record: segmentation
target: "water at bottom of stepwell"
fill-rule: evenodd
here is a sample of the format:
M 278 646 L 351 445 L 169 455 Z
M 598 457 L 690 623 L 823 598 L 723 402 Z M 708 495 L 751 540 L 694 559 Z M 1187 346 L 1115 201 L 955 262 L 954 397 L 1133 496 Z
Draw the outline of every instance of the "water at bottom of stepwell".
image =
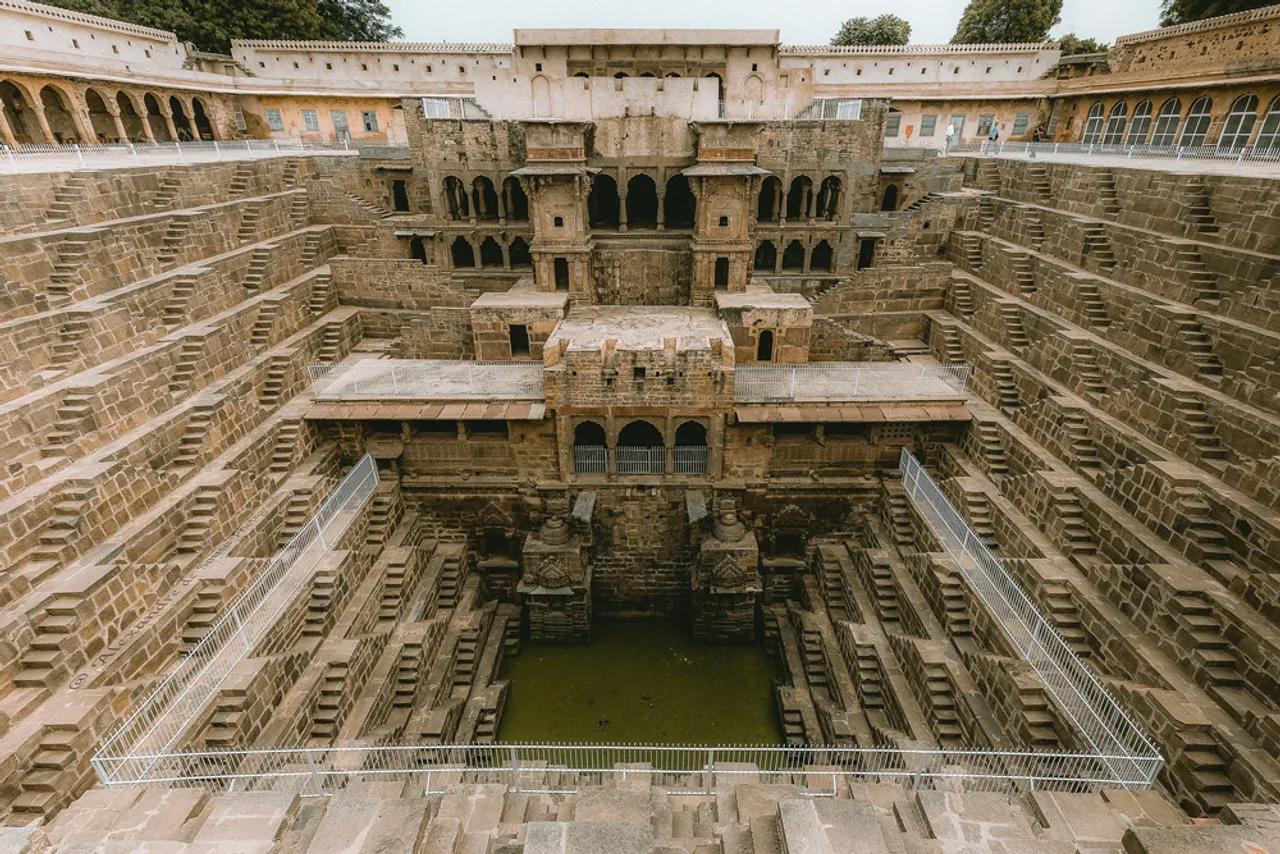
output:
M 770 744 L 781 742 L 772 684 L 778 668 L 761 644 L 724 646 L 695 644 L 687 627 L 669 620 L 596 620 L 590 644 L 567 646 L 526 643 L 519 654 L 505 659 L 500 677 L 511 681 L 510 693 L 498 736 L 502 742 L 600 742 L 625 743 Z

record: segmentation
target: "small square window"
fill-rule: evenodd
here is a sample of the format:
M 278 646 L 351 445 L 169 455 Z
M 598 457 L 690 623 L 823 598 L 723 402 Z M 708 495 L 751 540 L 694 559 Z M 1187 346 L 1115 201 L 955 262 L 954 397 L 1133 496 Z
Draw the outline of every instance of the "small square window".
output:
M 259 64 L 260 68 L 265 68 L 265 63 L 261 61 L 259 61 Z
M 80 47 L 78 40 L 74 39 L 73 38 L 72 43 L 74 48 L 79 49 Z
M 363 127 L 366 132 L 377 132 L 379 128 L 378 125 L 378 117 L 376 111 L 368 110 L 361 112 Z
M 564 225 L 563 217 L 559 216 L 554 216 L 554 226 L 561 229 Z
M 333 66 L 332 67 L 332 63 L 328 62 L 325 63 L 326 70 L 332 70 Z
M 393 64 L 393 71 L 398 72 L 400 71 L 400 66 L 397 64 Z
M 720 216 L 719 219 L 719 226 L 723 227 L 727 227 L 729 224 L 729 216 Z
M 646 378 L 646 367 L 642 366 L 635 366 L 633 369 L 633 380 L 642 381 Z
M 144 53 L 147 58 L 151 58 L 151 51 L 148 49 L 144 49 Z
M 862 72 L 862 68 L 857 68 L 855 72 L 855 76 L 861 76 Z
M 894 73 L 894 68 L 890 66 L 888 73 L 891 77 Z
M 361 70 L 364 71 L 368 71 L 368 67 L 366 63 L 361 63 Z
M 119 51 L 118 46 L 113 44 L 112 46 L 113 54 L 119 54 Z
M 536 63 L 535 66 L 535 70 L 540 73 L 543 69 L 541 63 Z
M 295 70 L 300 68 L 299 63 L 295 61 L 295 62 L 292 63 Z
M 754 72 L 758 71 L 758 64 L 756 63 L 752 63 L 752 64 L 751 70 Z
M 426 73 L 432 73 L 432 66 L 428 64 L 425 68 Z
M 23 32 L 25 32 L 25 36 L 28 41 L 34 41 L 34 36 L 32 32 L 28 30 Z
M 987 68 L 986 66 L 985 73 L 989 75 L 992 69 L 989 65 Z

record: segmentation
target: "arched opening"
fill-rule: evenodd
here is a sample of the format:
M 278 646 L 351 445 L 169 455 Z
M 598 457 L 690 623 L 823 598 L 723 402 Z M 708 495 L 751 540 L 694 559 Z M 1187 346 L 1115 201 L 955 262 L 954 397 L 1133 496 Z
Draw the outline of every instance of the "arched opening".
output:
M 1276 96 L 1270 103 L 1266 114 L 1263 119 L 1254 147 L 1256 151 L 1260 152 L 1264 151 L 1273 152 L 1280 150 L 1280 96 Z
M 52 86 L 47 85 L 40 90 L 40 97 L 44 110 L 46 121 L 56 141 L 60 143 L 71 143 L 79 140 L 79 134 L 63 93 L 59 90 Z
M 637 174 L 628 181 L 626 205 L 628 224 L 629 228 L 646 229 L 656 228 L 657 223 L 658 203 L 655 181 L 649 176 L 644 174 Z
M 1103 145 L 1120 145 L 1123 139 L 1127 115 L 1127 102 L 1119 101 L 1114 104 L 1109 112 L 1102 140 Z
M 498 208 L 497 195 L 492 181 L 488 177 L 480 176 L 473 180 L 472 189 L 473 208 L 477 220 L 498 220 Z
M 189 141 L 193 139 L 193 135 L 191 125 L 181 101 L 175 96 L 171 96 L 169 100 L 169 104 L 172 115 L 172 119 L 179 141 Z
M 836 176 L 829 176 L 823 180 L 820 188 L 817 203 L 817 218 L 829 221 L 837 220 L 841 188 L 841 179 Z
M 625 79 L 631 76 L 624 72 L 619 71 L 613 75 L 614 79 Z
M 11 130 L 15 141 L 18 145 L 41 143 L 45 142 L 40 132 L 40 128 L 22 91 L 14 84 L 8 80 L 0 82 L 0 106 Z
M 859 251 L 856 269 L 861 270 L 869 268 L 873 265 L 876 251 L 876 239 L 872 238 L 868 238 L 860 240 L 858 249 Z
M 723 80 L 719 74 L 715 72 L 711 72 L 704 76 L 709 79 L 713 79 L 715 82 L 718 102 L 719 100 L 722 104 L 724 100 L 724 89 Z
M 538 74 L 532 80 L 532 97 L 535 116 L 550 116 L 552 112 L 552 103 L 550 82 L 545 76 Z
M 516 178 L 508 177 L 503 184 L 504 199 L 507 219 L 513 221 L 527 221 L 529 217 L 529 209 L 528 198 L 520 181 Z
M 894 211 L 897 209 L 898 197 L 898 186 L 895 184 L 889 184 L 884 190 L 880 207 L 881 211 Z
M 1089 110 L 1086 121 L 1083 128 L 1081 142 L 1087 145 L 1092 145 L 1099 142 L 1103 125 L 1104 104 L 1100 101 L 1094 103 Z
M 588 211 L 590 228 L 615 229 L 619 228 L 620 199 L 616 182 L 611 176 L 602 173 L 595 177 L 588 198 Z
M 410 240 L 410 254 L 413 259 L 420 261 L 424 265 L 429 263 L 428 258 L 426 243 L 423 237 L 414 235 Z
M 457 221 L 469 218 L 470 207 L 467 193 L 463 182 L 457 176 L 447 176 L 444 180 L 443 185 L 450 219 Z
M 475 268 L 475 258 L 474 251 L 470 243 L 466 238 L 460 236 L 455 238 L 451 246 L 451 257 L 453 268 Z
M 144 106 L 147 113 L 147 121 L 157 142 L 172 142 L 173 138 L 169 131 L 167 122 L 163 116 L 159 99 L 152 93 L 147 93 L 144 97 Z
M 1144 143 L 1149 132 L 1151 124 L 1152 104 L 1150 100 L 1142 100 L 1135 108 L 1129 127 L 1128 135 L 1126 139 L 1126 145 L 1139 145 Z
M 579 473 L 605 473 L 608 469 L 607 460 L 606 433 L 601 425 L 593 421 L 581 421 L 574 427 L 574 444 L 573 448 L 575 465 L 575 471 Z
M 100 94 L 93 87 L 85 90 L 85 99 L 90 121 L 91 130 L 97 142 L 102 143 L 119 142 L 119 135 L 116 130 L 113 118 Z
M 1188 113 L 1179 142 L 1179 146 L 1197 147 L 1204 144 L 1211 124 L 1211 116 L 1212 100 L 1207 97 L 1200 97 L 1193 102 Z
M 706 472 L 708 455 L 707 430 L 703 424 L 695 421 L 685 421 L 677 427 L 675 435 L 675 446 L 673 450 L 673 472 L 679 474 L 701 474 Z
M 803 270 L 805 251 L 803 244 L 798 240 L 792 240 L 787 246 L 784 251 L 782 261 L 782 266 L 783 270 Z
M 198 135 L 198 139 L 205 141 L 212 141 L 217 139 L 212 123 L 208 115 L 205 106 L 199 97 L 193 98 L 193 110 L 195 127 Z
M 810 269 L 820 271 L 831 272 L 833 264 L 833 250 L 828 241 L 824 239 L 818 242 L 812 251 L 810 263 Z
M 714 287 L 718 289 L 725 289 L 728 287 L 730 274 L 730 261 L 728 257 L 719 257 L 715 260 L 714 271 Z
M 1236 149 L 1244 148 L 1248 143 L 1257 120 L 1258 97 L 1252 93 L 1238 97 L 1233 103 L 1225 122 L 1222 134 L 1218 142 L 1219 148 Z
M 407 182 L 402 179 L 393 179 L 391 183 L 391 190 L 393 205 L 393 210 L 397 212 L 410 212 L 410 205 L 407 188 Z
M 562 257 L 556 257 L 553 261 L 554 282 L 556 290 L 561 291 L 567 291 L 569 288 L 569 268 L 567 259 Z
M 757 222 L 774 222 L 778 219 L 781 194 L 781 182 L 776 176 L 769 176 L 764 179 L 758 196 L 757 211 Z
M 126 95 L 123 91 L 119 91 L 116 96 L 116 105 L 128 139 L 135 142 L 142 142 L 146 140 L 146 134 L 142 118 L 138 113 L 131 98 Z
M 589 78 L 589 74 L 583 71 L 581 71 L 574 74 L 573 77 L 578 78 L 582 78 L 586 79 Z
M 480 248 L 480 259 L 481 267 L 489 268 L 494 267 L 501 267 L 503 264 L 503 259 L 501 247 L 494 237 L 488 236 L 482 242 Z
M 509 249 L 510 261 L 512 268 L 525 269 L 532 267 L 532 259 L 528 244 L 523 237 L 516 237 L 511 243 Z
M 679 78 L 682 76 L 678 73 L 673 71 L 665 74 L 664 77 L 667 78 Z
M 743 88 L 744 100 L 754 103 L 763 103 L 763 81 L 757 74 L 752 74 L 747 77 Z
M 636 474 L 659 474 L 665 472 L 665 449 L 663 437 L 658 428 L 646 421 L 638 420 L 629 423 L 620 430 L 615 451 L 617 472 L 621 473 Z
M 695 220 L 696 199 L 690 189 L 688 180 L 683 174 L 676 174 L 667 181 L 664 203 L 664 219 L 666 228 L 679 229 L 692 228 Z
M 797 176 L 791 183 L 786 199 L 786 218 L 793 221 L 809 218 L 811 213 L 812 191 L 812 180 L 806 176 Z
M 1162 146 L 1172 145 L 1176 137 L 1180 121 L 1181 104 L 1179 98 L 1169 98 L 1162 104 L 1157 116 L 1151 141 L 1151 145 Z
M 771 362 L 773 359 L 774 336 L 772 330 L 764 330 L 759 333 L 757 340 L 757 346 L 756 361 L 761 362 Z
M 767 273 L 774 273 L 777 262 L 777 257 L 776 248 L 773 242 L 769 240 L 761 240 L 757 246 L 754 258 L 754 265 L 757 270 L 762 270 Z
M 653 78 L 656 76 L 654 73 L 646 71 L 639 75 L 640 78 Z

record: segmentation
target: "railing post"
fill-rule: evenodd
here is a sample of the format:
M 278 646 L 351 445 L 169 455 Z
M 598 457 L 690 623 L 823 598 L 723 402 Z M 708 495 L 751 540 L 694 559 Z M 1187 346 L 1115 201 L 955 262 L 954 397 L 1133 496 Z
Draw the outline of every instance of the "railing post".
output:
M 218 140 L 214 140 L 213 144 L 217 160 L 222 161 L 222 154 L 218 144 Z
M 920 396 L 923 391 L 923 382 L 925 375 L 925 366 L 922 365 L 919 370 L 917 379 L 915 396 Z
M 399 395 L 399 391 L 397 375 L 397 368 L 393 365 L 391 369 L 391 376 L 393 383 L 393 393 L 398 396 Z
M 80 166 L 83 167 L 86 165 L 83 155 L 80 148 L 78 144 L 73 144 L 73 148 L 75 152 Z
M 178 156 L 179 162 L 185 162 L 185 160 L 181 146 L 179 142 L 175 141 L 174 143 Z
M 325 793 L 321 785 L 317 768 L 311 750 L 304 748 L 305 755 L 309 766 L 316 795 L 319 796 L 324 796 Z
M 313 521 L 316 531 L 317 538 L 323 551 L 327 551 L 328 548 L 325 542 L 322 529 L 319 523 L 318 516 Z
M 514 745 L 509 748 L 509 761 L 512 772 L 512 783 L 511 787 L 512 791 L 520 793 L 520 764 L 517 749 Z
M 3 146 L 6 157 L 6 159 L 12 167 L 16 170 L 16 160 L 13 151 L 8 145 Z
M 233 606 L 231 610 L 232 615 L 237 627 L 237 631 L 244 643 L 246 654 L 250 652 L 252 648 L 248 638 L 242 621 L 239 612 L 238 608 Z
M 468 386 L 470 393 L 475 393 L 474 367 L 472 363 L 468 362 L 467 366 L 468 378 Z
M 794 399 L 796 394 L 797 372 L 795 367 L 790 368 L 790 390 L 789 397 Z
M 857 396 L 860 388 L 860 377 L 862 369 L 860 366 L 855 369 L 855 374 L 852 391 L 852 396 Z

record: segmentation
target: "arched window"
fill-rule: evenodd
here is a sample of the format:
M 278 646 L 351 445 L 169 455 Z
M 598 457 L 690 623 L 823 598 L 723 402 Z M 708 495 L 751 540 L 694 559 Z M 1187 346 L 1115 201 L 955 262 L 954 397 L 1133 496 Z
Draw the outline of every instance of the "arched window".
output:
M 1151 126 L 1152 104 L 1150 100 L 1142 100 L 1136 107 L 1129 125 L 1129 129 L 1126 144 L 1131 145 L 1140 145 L 1145 142 Z
M 1091 107 L 1084 125 L 1081 140 L 1082 144 L 1089 145 L 1097 144 L 1100 140 L 1103 124 L 1104 107 L 1102 102 L 1096 102 Z
M 791 183 L 786 200 L 786 215 L 789 220 L 796 221 L 808 218 L 811 210 L 812 196 L 812 180 L 806 176 L 797 176 Z
M 591 228 L 614 229 L 619 228 L 619 218 L 620 204 L 617 183 L 611 176 L 601 173 L 594 178 L 588 200 L 589 223 Z
M 416 235 L 410 239 L 410 254 L 413 259 L 420 261 L 424 265 L 429 263 L 426 244 L 422 236 Z
M 472 187 L 472 198 L 474 205 L 475 216 L 479 220 L 498 220 L 498 210 L 497 195 L 492 181 L 488 177 L 480 176 L 473 180 Z
M 771 330 L 762 330 L 759 334 L 757 340 L 757 349 L 756 360 L 759 362 L 771 362 L 773 358 L 774 335 Z
M 1273 152 L 1280 151 L 1280 96 L 1276 96 L 1269 105 L 1267 112 L 1263 119 L 1255 145 L 1255 151 L 1266 151 Z
M 575 471 L 579 473 L 604 473 L 608 471 L 605 429 L 595 421 L 582 421 L 574 427 L 574 451 Z
M 501 267 L 503 264 L 503 260 L 501 247 L 494 237 L 490 236 L 484 239 L 480 247 L 480 261 L 482 267 Z
M 172 142 L 173 139 L 168 129 L 168 125 L 162 114 L 159 98 L 152 93 L 147 93 L 144 97 L 143 103 L 147 113 L 147 120 L 151 128 L 153 137 L 159 142 Z
M 1171 146 L 1176 138 L 1180 122 L 1181 104 L 1179 98 L 1169 98 L 1161 106 L 1157 116 L 1151 141 L 1152 146 Z
M 757 222 L 775 222 L 778 218 L 781 193 L 781 182 L 776 176 L 769 176 L 764 179 L 758 196 L 757 217 Z
M 672 71 L 664 75 L 664 77 L 669 78 L 679 78 L 682 76 L 677 72 Z
M 443 185 L 450 218 L 456 221 L 468 218 L 470 209 L 468 194 L 462 181 L 457 176 L 445 176 Z
M 146 140 L 146 135 L 142 119 L 135 107 L 133 100 L 122 90 L 117 92 L 116 99 L 117 107 L 129 141 L 142 142 Z
M 664 446 L 663 436 L 657 427 L 647 421 L 641 420 L 634 420 L 625 425 L 619 433 L 617 445 L 631 447 L 660 447 Z
M 73 143 L 79 141 L 79 135 L 66 98 L 60 90 L 51 85 L 47 85 L 40 90 L 40 99 L 43 106 L 46 120 L 57 142 L 62 143 Z
M 1218 143 L 1220 148 L 1239 149 L 1248 145 L 1252 132 L 1257 120 L 1258 97 L 1253 94 L 1239 96 L 1232 104 L 1224 125 L 1223 131 Z
M 570 289 L 568 260 L 563 257 L 556 257 L 553 261 L 553 269 L 555 289 L 559 291 L 566 291 Z
M 1127 114 L 1127 104 L 1123 100 L 1114 104 L 1109 113 L 1102 139 L 1103 145 L 1120 145 L 1123 140 Z
M 1211 116 L 1212 100 L 1207 97 L 1200 97 L 1193 102 L 1188 113 L 1179 142 L 1179 146 L 1196 147 L 1203 145 L 1207 136 L 1211 122 Z
M 97 141 L 105 143 L 119 141 L 113 119 L 102 96 L 93 88 L 87 88 L 84 93 L 92 131 Z
M 22 144 L 44 143 L 45 141 L 33 116 L 30 105 L 22 90 L 11 81 L 0 81 L 0 106 L 17 143 Z
M 783 253 L 782 266 L 783 270 L 799 270 L 803 269 L 805 250 L 803 244 L 798 240 L 792 240 L 787 246 Z
M 771 240 L 763 240 L 759 242 L 756 250 L 754 260 L 754 265 L 757 270 L 772 274 L 775 270 L 777 259 L 776 247 Z
M 810 263 L 810 269 L 820 271 L 831 272 L 833 263 L 833 251 L 831 246 L 828 241 L 824 239 L 818 242 L 812 251 Z
M 474 251 L 469 241 L 465 237 L 457 236 L 451 245 L 451 255 L 452 263 L 454 268 L 471 268 L 475 267 L 475 258 Z
M 647 174 L 637 174 L 628 180 L 626 205 L 628 225 L 631 228 L 647 229 L 656 228 L 657 222 L 658 202 L 655 181 Z
M 841 188 L 841 179 L 836 176 L 828 176 L 823 181 L 820 188 L 817 203 L 817 217 L 829 221 L 834 221 L 838 217 Z
M 589 78 L 588 72 L 583 71 L 579 71 L 572 76 L 578 78 Z
M 509 249 L 510 261 L 512 268 L 528 268 L 532 266 L 532 259 L 528 244 L 523 237 L 517 237 L 512 240 Z
M 696 200 L 689 186 L 688 179 L 682 174 L 676 174 L 667 181 L 664 203 L 664 219 L 665 227 L 679 229 L 692 228 L 695 220 Z
M 192 128 L 184 107 L 181 101 L 175 96 L 171 96 L 169 100 L 169 104 L 172 115 L 172 120 L 177 131 L 178 141 L 189 141 L 194 138 Z
M 503 183 L 504 201 L 508 220 L 515 221 L 527 221 L 529 217 L 528 199 L 523 187 L 519 180 L 513 177 L 508 177 Z
M 620 71 L 620 72 L 615 73 L 614 78 L 617 79 L 625 79 L 630 76 L 625 72 Z
M 617 444 L 615 451 L 617 471 L 621 473 L 640 474 L 662 474 L 665 470 L 665 446 L 662 434 L 655 426 L 646 421 L 637 420 L 629 423 L 619 432 Z
M 197 134 L 197 139 L 205 141 L 212 141 L 217 138 L 213 127 L 203 103 L 200 98 L 193 98 L 193 116 Z
M 897 208 L 898 194 L 898 188 L 896 184 L 890 184 L 885 189 L 882 198 L 881 211 L 895 211 Z
M 675 435 L 675 446 L 673 450 L 673 471 L 678 474 L 700 474 L 706 472 L 708 451 L 707 428 L 697 421 L 685 421 L 677 427 Z

